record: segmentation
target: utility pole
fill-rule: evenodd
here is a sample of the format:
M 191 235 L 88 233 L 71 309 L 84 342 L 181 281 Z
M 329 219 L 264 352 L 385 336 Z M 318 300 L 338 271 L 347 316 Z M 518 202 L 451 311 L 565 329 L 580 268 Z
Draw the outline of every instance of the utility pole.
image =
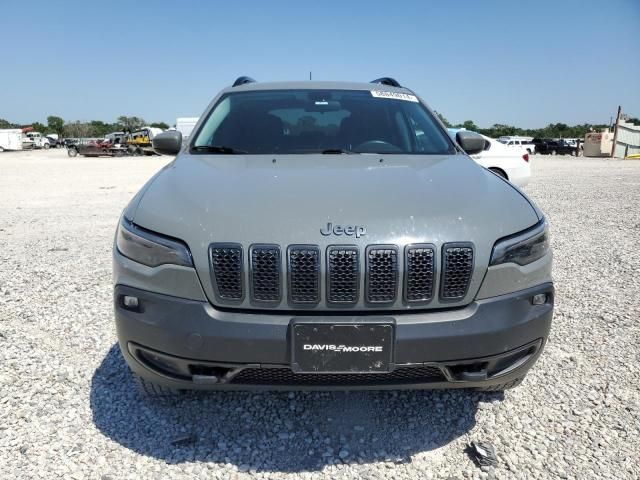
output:
M 309 75 L 309 79 L 311 82 L 312 78 L 312 73 L 310 70 Z
M 618 125 L 620 121 L 622 113 L 622 107 L 620 106 L 619 105 L 617 115 L 616 122 L 614 126 L 614 132 L 613 143 L 610 155 L 610 158 L 613 158 L 615 154 L 616 144 L 617 144 L 618 130 Z

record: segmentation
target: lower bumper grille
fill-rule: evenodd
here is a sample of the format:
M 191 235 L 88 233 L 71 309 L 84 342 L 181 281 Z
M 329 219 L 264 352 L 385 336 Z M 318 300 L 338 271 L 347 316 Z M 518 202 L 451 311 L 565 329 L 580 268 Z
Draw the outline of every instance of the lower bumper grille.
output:
M 400 367 L 389 373 L 364 374 L 316 374 L 294 373 L 290 368 L 248 368 L 243 370 L 231 379 L 229 383 L 241 385 L 262 385 L 267 386 L 271 385 L 312 386 L 365 386 L 388 385 L 401 385 L 440 382 L 447 381 L 440 368 L 433 366 L 417 366 L 415 367 Z

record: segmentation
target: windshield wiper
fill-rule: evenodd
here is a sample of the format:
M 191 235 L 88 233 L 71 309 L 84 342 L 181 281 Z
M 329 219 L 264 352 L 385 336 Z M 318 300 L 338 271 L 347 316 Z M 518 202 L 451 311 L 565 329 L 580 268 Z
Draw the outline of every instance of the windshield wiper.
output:
M 228 154 L 248 154 L 249 152 L 242 150 L 226 146 L 208 145 L 203 145 L 199 146 L 192 147 L 194 151 L 203 152 L 215 153 Z
M 320 152 L 323 154 L 357 154 L 357 152 L 354 152 L 350 150 L 342 149 L 327 149 Z

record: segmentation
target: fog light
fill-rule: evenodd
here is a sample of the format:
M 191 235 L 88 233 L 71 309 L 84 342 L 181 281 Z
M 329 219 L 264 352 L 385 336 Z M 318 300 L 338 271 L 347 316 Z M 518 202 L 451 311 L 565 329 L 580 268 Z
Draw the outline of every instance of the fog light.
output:
M 125 308 L 134 309 L 138 308 L 139 304 L 139 300 L 137 297 L 131 296 L 126 296 L 126 294 L 123 298 L 123 304 Z
M 542 305 L 546 303 L 547 299 L 547 294 L 543 293 L 544 294 L 537 294 L 532 297 L 532 304 L 535 305 Z

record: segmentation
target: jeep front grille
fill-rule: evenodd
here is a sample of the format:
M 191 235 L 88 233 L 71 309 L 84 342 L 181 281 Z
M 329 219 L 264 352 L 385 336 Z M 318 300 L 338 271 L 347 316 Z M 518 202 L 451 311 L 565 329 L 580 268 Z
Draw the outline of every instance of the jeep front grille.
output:
M 354 246 L 332 246 L 327 249 L 327 271 L 328 287 L 327 300 L 329 303 L 342 304 L 355 304 L 358 300 L 359 268 L 359 259 L 358 248 Z
M 290 245 L 286 247 L 274 244 L 254 244 L 249 247 L 246 261 L 242 245 L 235 243 L 213 243 L 209 249 L 211 276 L 216 299 L 222 304 L 277 308 L 284 302 L 292 308 L 313 308 L 320 305 L 349 308 L 360 305 L 370 309 L 425 305 L 437 298 L 444 303 L 459 302 L 467 296 L 474 270 L 474 246 L 468 243 L 445 243 L 441 249 L 432 244 L 410 244 L 401 251 L 397 245 L 369 245 L 362 251 L 355 245 L 333 245 L 324 250 L 315 245 Z M 365 272 L 361 278 L 361 269 Z
M 414 244 L 406 247 L 405 252 L 405 300 L 410 303 L 419 302 L 429 302 L 433 297 L 435 266 L 435 246 L 427 244 Z
M 295 245 L 289 247 L 288 252 L 289 299 L 291 303 L 298 304 L 317 304 L 320 300 L 320 254 L 318 246 L 306 245 Z
M 369 303 L 390 303 L 395 302 L 398 284 L 398 249 L 394 246 L 367 246 L 366 267 L 366 301 Z
M 471 244 L 467 243 L 455 243 L 451 244 L 445 244 L 443 248 L 443 273 L 441 293 L 441 297 L 446 300 L 454 300 L 463 298 L 466 294 L 468 289 L 472 274 L 474 262 L 474 253 Z
M 259 302 L 273 302 L 278 303 L 281 298 L 281 264 L 280 247 L 277 245 L 252 245 L 250 257 L 251 293 L 251 300 Z
M 243 261 L 242 246 L 238 244 L 212 244 L 210 248 L 210 260 L 214 282 L 219 297 L 226 300 L 242 300 L 244 295 L 243 284 Z

